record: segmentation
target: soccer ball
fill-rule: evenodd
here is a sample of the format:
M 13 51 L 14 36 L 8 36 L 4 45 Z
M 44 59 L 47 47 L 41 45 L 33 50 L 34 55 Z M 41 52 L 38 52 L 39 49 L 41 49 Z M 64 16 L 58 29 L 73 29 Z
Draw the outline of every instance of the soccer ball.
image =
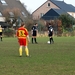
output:
M 50 44 L 50 41 L 47 41 L 48 44 Z

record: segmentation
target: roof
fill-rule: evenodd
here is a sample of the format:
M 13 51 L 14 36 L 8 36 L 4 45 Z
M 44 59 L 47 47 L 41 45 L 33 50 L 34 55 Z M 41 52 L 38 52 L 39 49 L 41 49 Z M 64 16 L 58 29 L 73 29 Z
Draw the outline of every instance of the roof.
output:
M 51 2 L 60 8 L 61 9 L 54 9 L 54 8 L 49 10 L 42 18 L 45 20 L 48 20 L 58 18 L 58 16 L 60 16 L 62 14 L 69 14 L 66 12 L 75 12 L 75 7 L 73 5 L 69 4 L 67 4 L 63 1 L 51 0 L 50 0 Z
M 3 10 L 8 9 L 13 9 L 16 8 L 14 9 L 19 8 L 22 13 L 23 11 L 26 16 L 30 15 L 29 14 L 29 13 L 26 9 L 23 3 L 20 2 L 20 0 L 5 0 L 6 4 L 4 6 L 1 2 L 0 0 L 0 12 L 2 13 Z M 21 12 L 21 18 L 24 19 L 26 18 L 24 16 Z
M 57 18 L 60 14 L 60 12 L 62 12 L 62 10 L 60 11 L 59 9 L 52 9 L 47 12 L 42 18 L 42 19 L 46 20 L 53 19 Z M 58 12 L 59 10 L 59 14 Z M 57 12 L 57 10 L 58 10 L 58 11 Z
M 52 9 L 60 15 L 63 14 L 65 14 L 68 12 L 61 10 L 63 9 Z
M 49 10 L 41 19 L 48 20 L 52 19 L 50 20 L 57 19 L 60 15 L 64 14 L 68 14 L 68 17 L 69 15 L 72 19 L 73 17 L 66 12 L 60 9 L 53 9 Z
M 68 12 L 75 12 L 75 7 L 73 5 L 65 3 L 64 1 L 60 1 L 54 0 L 49 0 L 61 9 Z
M 64 1 L 60 1 L 54 0 L 50 0 L 50 1 L 61 9 L 65 11 L 71 12 L 75 12 L 75 7 L 73 5 L 65 3 Z M 48 0 L 44 3 L 32 13 L 32 14 L 42 6 L 48 1 Z

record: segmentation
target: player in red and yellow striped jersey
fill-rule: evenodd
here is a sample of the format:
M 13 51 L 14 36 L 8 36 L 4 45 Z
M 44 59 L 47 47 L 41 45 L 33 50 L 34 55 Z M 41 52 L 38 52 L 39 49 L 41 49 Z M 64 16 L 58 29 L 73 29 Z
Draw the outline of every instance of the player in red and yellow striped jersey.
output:
M 1 24 L 0 27 L 0 37 L 2 42 L 2 33 L 4 28 L 1 27 Z
M 25 27 L 24 29 L 25 25 L 23 22 L 21 25 L 22 26 L 18 28 L 16 35 L 18 39 L 18 41 L 20 45 L 19 50 L 20 56 L 22 56 L 22 49 L 23 45 L 25 48 L 26 56 L 29 56 L 29 52 L 28 48 L 27 44 L 28 46 L 28 42 L 30 42 L 28 31 Z

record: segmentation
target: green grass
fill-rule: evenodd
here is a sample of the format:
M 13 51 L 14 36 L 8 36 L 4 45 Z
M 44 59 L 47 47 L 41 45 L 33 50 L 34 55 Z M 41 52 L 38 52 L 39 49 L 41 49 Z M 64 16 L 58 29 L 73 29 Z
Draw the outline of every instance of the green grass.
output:
M 3 38 L 3 39 L 2 43 L 0 40 L 0 75 L 75 75 L 75 37 L 54 37 L 54 39 L 55 43 L 50 45 L 51 44 L 47 44 L 48 38 L 49 37 L 39 37 L 41 38 L 37 38 L 39 44 L 32 44 L 30 43 L 28 47 L 29 47 L 29 49 L 31 57 L 26 57 L 25 54 L 24 47 L 23 50 L 23 56 L 21 57 L 19 57 L 19 53 L 18 50 L 19 46 L 16 38 Z

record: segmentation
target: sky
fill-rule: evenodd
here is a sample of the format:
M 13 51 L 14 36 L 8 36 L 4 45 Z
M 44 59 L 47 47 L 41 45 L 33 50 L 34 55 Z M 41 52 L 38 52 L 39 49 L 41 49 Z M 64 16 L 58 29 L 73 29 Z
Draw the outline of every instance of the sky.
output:
M 34 11 L 44 3 L 48 0 L 19 0 L 25 5 L 26 5 L 27 10 L 31 13 Z M 68 4 L 73 4 L 71 5 L 75 6 L 75 0 L 63 0 L 65 1 L 64 2 Z M 64 1 L 62 0 L 61 0 L 58 1 Z

